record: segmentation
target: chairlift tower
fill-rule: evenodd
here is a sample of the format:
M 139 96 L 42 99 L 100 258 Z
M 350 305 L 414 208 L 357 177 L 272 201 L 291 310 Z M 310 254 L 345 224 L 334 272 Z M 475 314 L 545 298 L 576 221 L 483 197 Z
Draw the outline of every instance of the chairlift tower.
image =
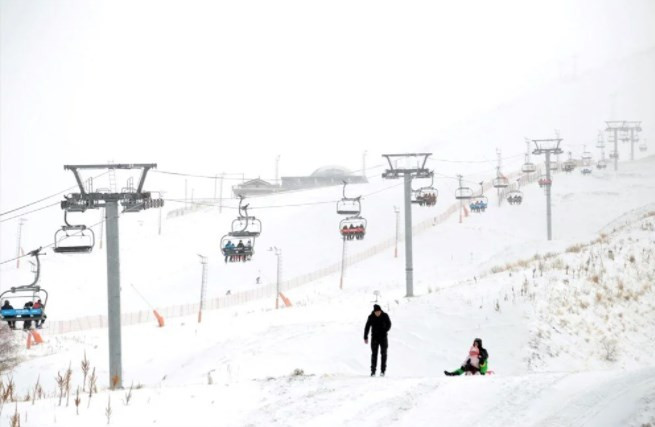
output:
M 143 190 L 146 176 L 149 170 L 158 166 L 155 164 L 93 164 L 89 165 L 65 165 L 63 169 L 72 171 L 79 187 L 80 192 L 66 195 L 65 200 L 61 202 L 61 208 L 68 212 L 83 212 L 89 209 L 105 209 L 107 259 L 108 317 L 109 351 L 109 379 L 110 389 L 122 388 L 121 314 L 120 303 L 120 256 L 119 247 L 118 204 L 122 205 L 124 213 L 137 212 L 151 208 L 157 208 L 163 206 L 163 200 L 159 198 L 152 198 L 151 193 Z M 80 170 L 97 170 L 106 168 L 111 172 L 117 169 L 127 170 L 138 169 L 142 170 L 138 185 L 135 189 L 130 178 L 127 187 L 118 192 L 97 192 L 87 191 L 80 175 Z
M 619 139 L 631 143 L 631 155 L 630 160 L 634 161 L 634 149 L 635 145 L 639 140 L 639 134 L 642 130 L 641 125 L 641 121 L 606 121 L 607 126 L 605 130 L 610 135 L 609 140 L 614 143 L 614 157 L 614 170 L 618 171 L 618 143 Z
M 558 155 L 563 152 L 560 146 L 562 139 L 560 138 L 553 139 L 533 140 L 535 147 L 533 154 L 538 155 L 545 154 L 546 158 L 546 175 L 547 183 L 545 186 L 545 190 L 547 201 L 547 237 L 549 241 L 552 240 L 552 224 L 551 201 L 551 188 L 552 184 L 550 164 L 552 154 Z
M 200 254 L 198 254 L 202 266 L 201 285 L 200 301 L 199 306 L 198 319 L 198 323 L 201 323 L 202 319 L 202 312 L 204 307 L 204 303 L 206 298 L 207 274 L 207 267 L 208 261 L 207 257 Z
M 397 179 L 403 176 L 404 182 L 405 240 L 406 270 L 406 297 L 413 297 L 413 264 L 412 241 L 412 228 L 411 203 L 412 189 L 411 182 L 413 178 L 432 178 L 433 172 L 425 167 L 428 158 L 433 153 L 409 153 L 405 154 L 383 154 L 382 156 L 388 161 L 389 167 L 381 176 L 385 179 Z M 413 159 L 418 161 L 416 167 L 404 167 L 408 165 L 401 165 L 400 169 L 396 161 L 403 159 L 407 161 Z

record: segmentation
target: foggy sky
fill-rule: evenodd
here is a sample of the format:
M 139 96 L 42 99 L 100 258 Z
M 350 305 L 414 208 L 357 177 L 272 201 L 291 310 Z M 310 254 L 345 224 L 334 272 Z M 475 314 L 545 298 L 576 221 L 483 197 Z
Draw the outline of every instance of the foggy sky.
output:
M 74 184 L 72 175 L 63 171 L 62 164 L 118 162 L 157 162 L 161 169 L 200 173 L 243 172 L 252 176 L 273 177 L 275 155 L 281 155 L 281 175 L 302 175 L 328 163 L 359 169 L 363 150 L 370 152 L 369 164 L 379 163 L 379 152 L 408 151 L 433 144 L 450 124 L 482 113 L 568 73 L 581 72 L 655 46 L 655 2 L 648 0 L 614 1 L 516 1 L 416 2 L 290 1 L 274 2 L 124 1 L 109 2 L 1 0 L 0 5 L 0 212 Z

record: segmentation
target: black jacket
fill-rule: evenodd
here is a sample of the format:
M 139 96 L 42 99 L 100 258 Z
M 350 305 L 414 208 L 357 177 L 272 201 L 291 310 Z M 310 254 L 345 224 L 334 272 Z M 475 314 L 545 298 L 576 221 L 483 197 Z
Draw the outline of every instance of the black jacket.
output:
M 480 348 L 479 351 L 480 351 L 479 358 L 479 365 L 482 366 L 488 358 L 488 353 L 486 349 L 482 348 Z
M 377 339 L 386 338 L 387 333 L 390 329 L 392 324 L 388 315 L 383 311 L 379 317 L 372 312 L 368 317 L 365 327 L 364 339 L 368 339 L 369 329 L 370 327 L 371 331 L 371 335 L 373 339 Z

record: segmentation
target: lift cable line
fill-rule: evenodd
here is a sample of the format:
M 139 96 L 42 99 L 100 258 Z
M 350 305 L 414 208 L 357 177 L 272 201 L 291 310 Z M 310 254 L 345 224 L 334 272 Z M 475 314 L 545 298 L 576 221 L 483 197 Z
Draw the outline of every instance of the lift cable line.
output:
M 61 202 L 57 202 L 29 211 L 7 218 L 0 220 L 0 223 L 2 223 L 10 221 L 16 219 L 21 218 L 30 214 L 50 208 L 55 206 L 59 206 Z
M 25 254 L 9 259 L 2 261 L 0 261 L 0 265 L 6 264 L 10 262 L 30 256 L 30 253 L 25 253 Z M 102 220 L 95 223 L 89 226 L 86 226 L 86 229 L 91 229 L 100 226 L 104 225 L 107 221 L 108 218 L 106 216 Z M 55 243 L 50 243 L 48 244 L 44 244 L 39 247 L 44 250 L 55 246 Z M 57 202 L 57 206 L 61 204 L 61 202 Z M 116 217 L 120 220 L 120 215 Z
M 433 162 L 456 163 L 494 163 L 499 159 L 483 160 L 455 160 L 445 159 L 431 158 L 428 160 Z M 501 158 L 504 160 L 508 160 L 524 156 L 522 152 L 521 154 L 517 154 L 510 156 Z
M 77 188 L 77 184 L 76 186 L 69 187 L 56 193 L 50 194 L 52 195 L 47 196 L 35 201 L 13 209 L 0 213 L 0 217 L 34 205 L 44 201 L 61 195 L 62 194 Z M 19 217 L 20 216 L 15 216 L 11 218 L 2 220 L 1 222 L 7 221 L 11 219 Z M 106 174 L 107 172 L 104 173 L 92 178 L 96 179 Z M 31 211 L 29 212 L 35 212 L 39 210 L 43 209 L 46 207 L 39 209 Z M 52 205 L 48 205 L 47 207 L 53 206 L 60 203 L 58 202 Z
M 255 206 L 249 207 L 250 210 L 273 209 L 291 207 L 298 207 L 336 203 L 339 200 L 328 200 L 326 201 L 310 202 L 279 205 L 271 205 Z M 362 201 L 366 198 L 383 192 L 402 185 L 402 183 L 398 184 L 394 184 L 361 196 Z M 186 202 L 194 205 L 212 207 L 219 206 L 215 203 L 203 202 L 192 201 L 194 202 Z M 185 203 L 184 199 L 174 199 L 164 198 L 165 201 L 176 203 Z M 237 210 L 238 206 L 223 206 L 223 208 Z M 235 201 L 240 199 L 234 198 Z
M 433 172 L 425 167 L 428 159 L 432 153 L 407 153 L 405 154 L 383 154 L 382 156 L 387 160 L 389 167 L 381 176 L 385 179 L 397 179 L 403 176 L 404 182 L 405 234 L 406 275 L 406 297 L 413 297 L 413 283 L 412 222 L 411 204 L 412 192 L 411 182 L 413 178 L 432 178 Z M 395 167 L 393 160 L 407 160 L 412 158 L 417 159 L 417 167 Z
M 196 178 L 209 179 L 214 180 L 218 180 L 222 179 L 220 175 L 208 175 L 180 172 L 159 170 L 155 170 L 152 172 L 156 173 L 177 176 Z M 236 178 L 224 178 L 225 180 L 238 181 L 246 181 L 251 180 L 257 178 L 249 177 L 245 177 L 245 174 L 241 173 L 225 173 L 221 175 L 238 175 L 242 177 Z M 382 164 L 371 166 L 367 166 L 366 169 L 367 170 L 377 169 L 385 166 Z M 259 177 L 256 179 L 262 179 L 273 182 L 276 182 L 276 179 L 263 178 Z M 354 170 L 351 172 L 363 172 L 363 170 Z

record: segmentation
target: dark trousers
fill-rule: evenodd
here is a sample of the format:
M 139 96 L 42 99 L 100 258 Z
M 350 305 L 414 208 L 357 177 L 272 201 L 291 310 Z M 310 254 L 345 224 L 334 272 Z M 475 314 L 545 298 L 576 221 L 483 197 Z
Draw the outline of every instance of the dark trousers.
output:
M 386 371 L 387 355 L 388 342 L 387 337 L 383 337 L 379 338 L 372 337 L 371 342 L 371 349 L 372 353 L 371 358 L 371 372 L 374 373 L 376 372 L 378 353 L 378 347 L 381 351 L 381 372 L 383 373 Z

